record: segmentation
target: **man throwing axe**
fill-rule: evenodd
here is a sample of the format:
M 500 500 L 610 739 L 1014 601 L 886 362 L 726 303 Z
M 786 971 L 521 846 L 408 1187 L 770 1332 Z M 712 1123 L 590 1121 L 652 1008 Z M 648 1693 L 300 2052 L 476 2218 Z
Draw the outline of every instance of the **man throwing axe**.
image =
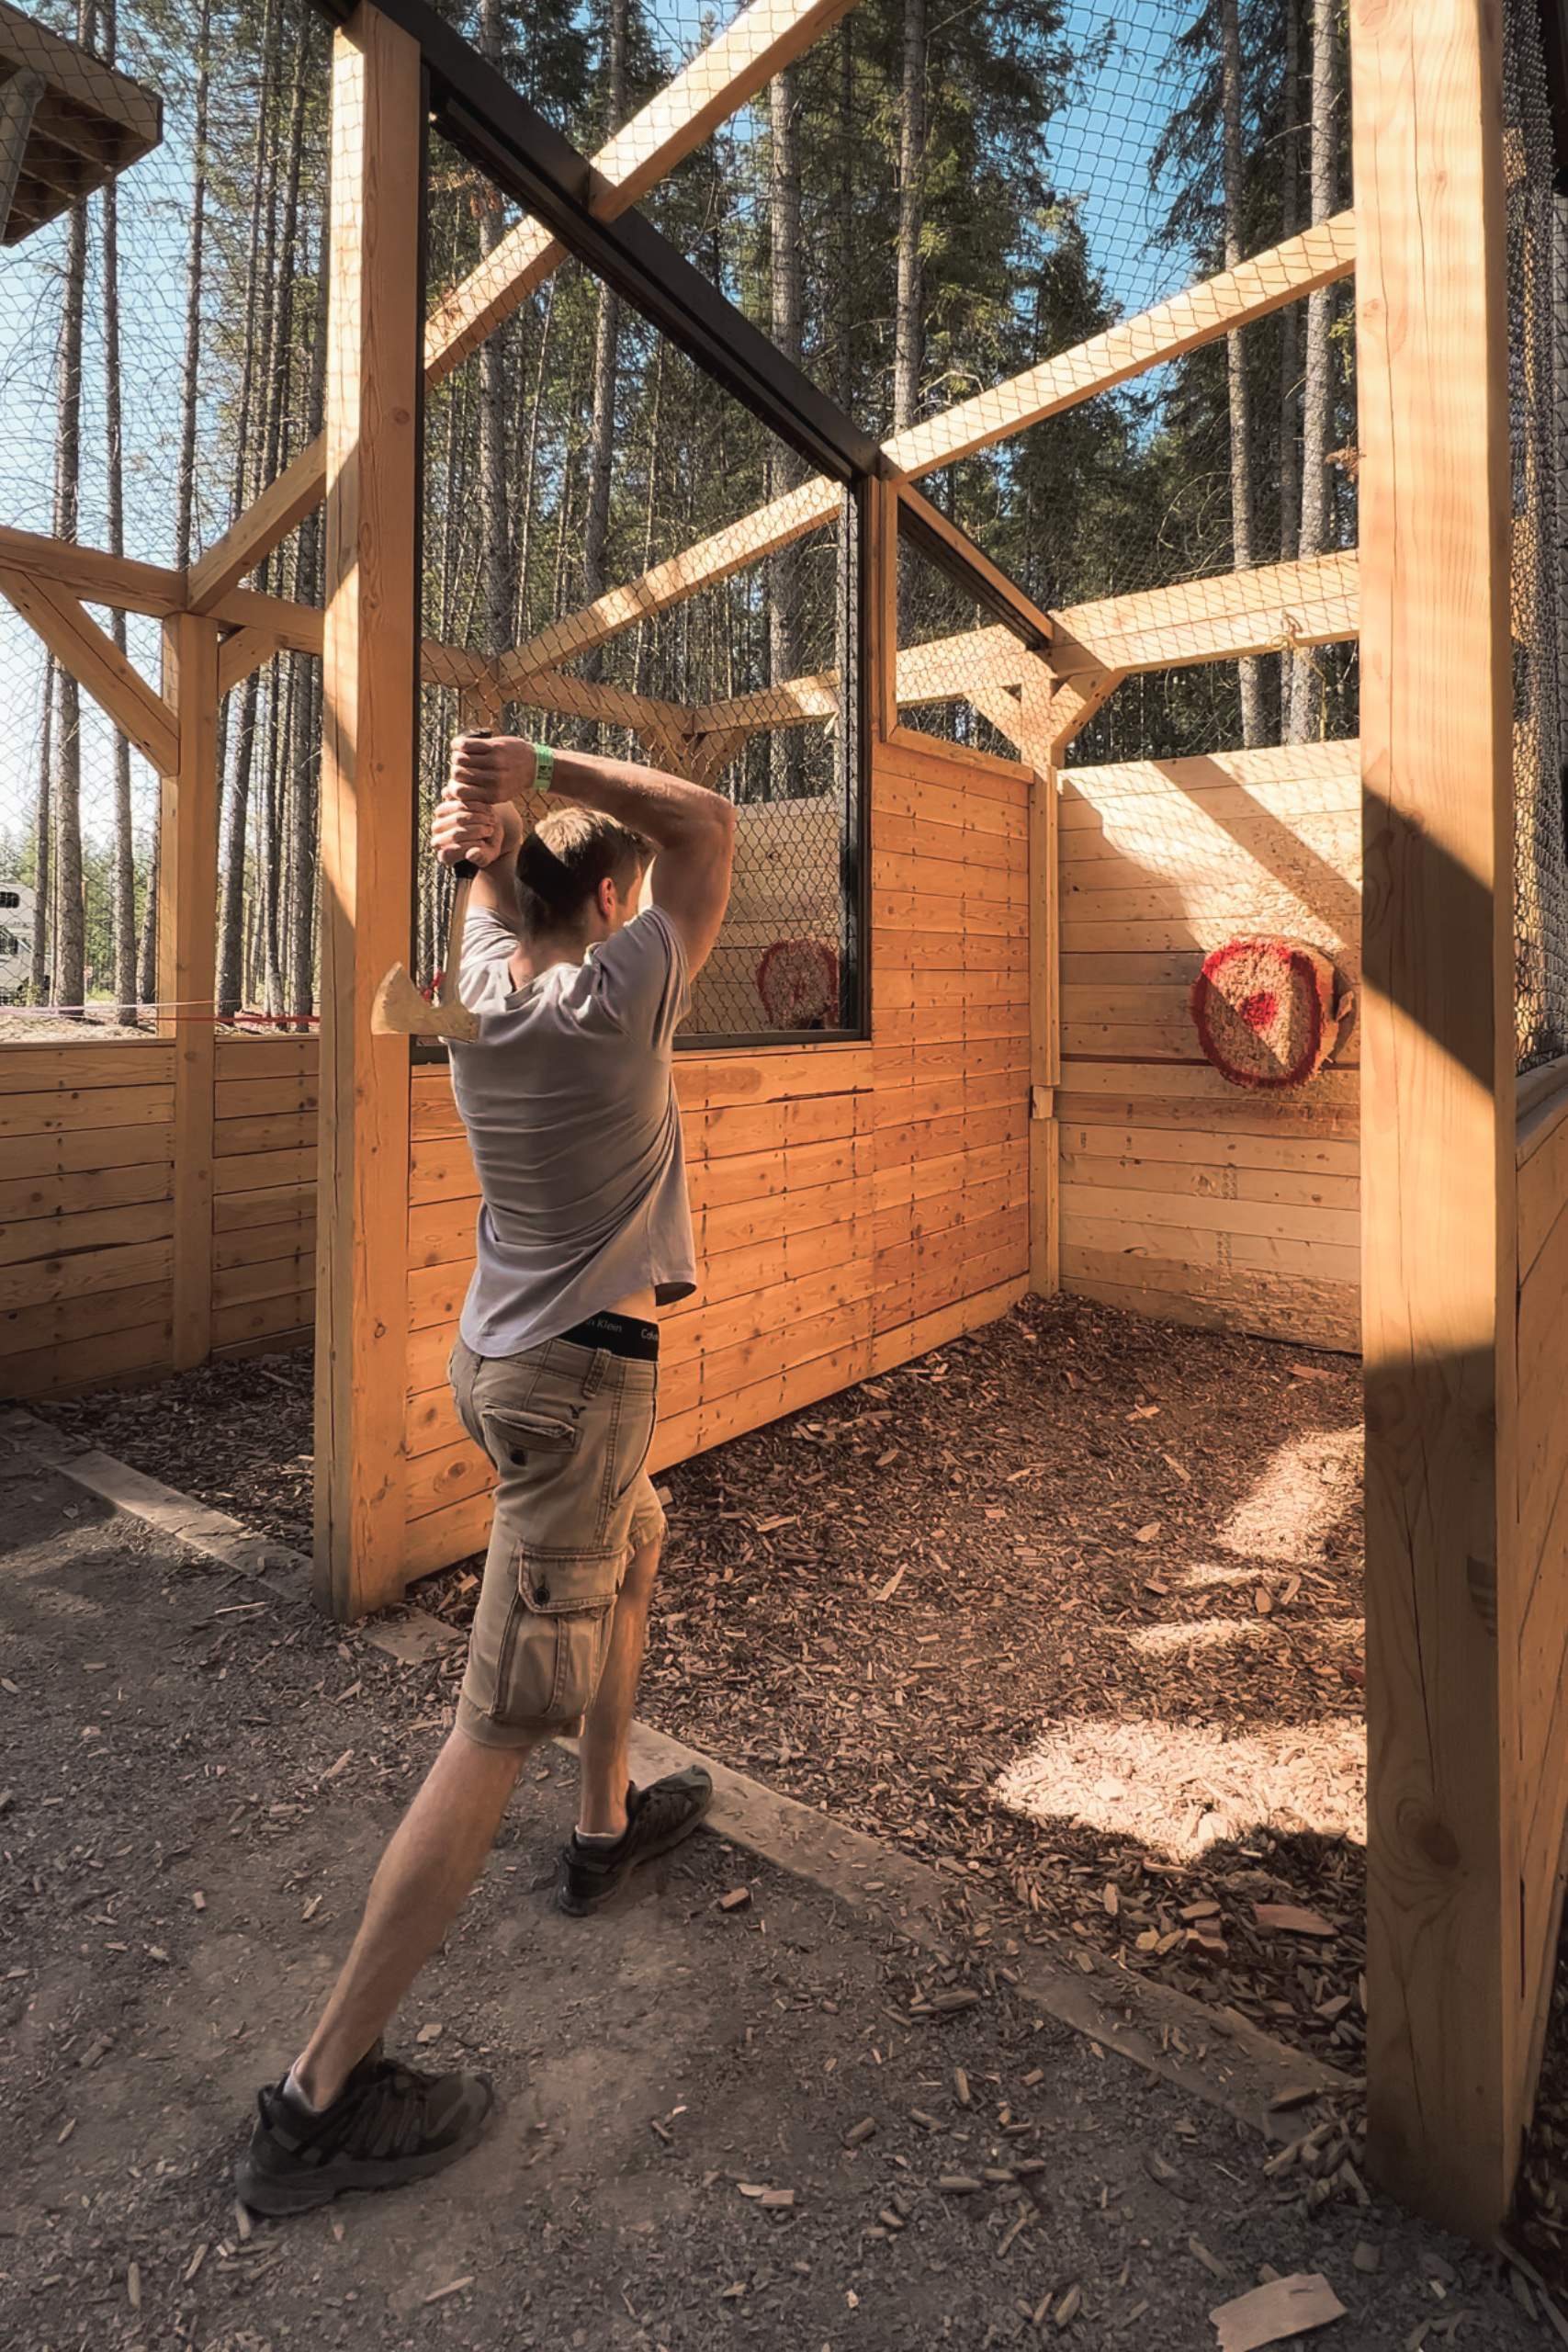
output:
M 628 1737 L 664 1521 L 645 1469 L 657 1410 L 658 1309 L 694 1292 L 695 1270 L 671 1050 L 691 978 L 712 949 L 728 901 L 735 829 L 733 808 L 713 793 L 653 771 L 499 738 L 461 737 L 431 833 L 441 858 L 479 866 L 462 962 L 461 1001 L 481 1015 L 478 1041 L 452 1046 L 453 1083 L 482 1190 L 478 1258 L 449 1370 L 462 1423 L 496 1465 L 495 1515 L 456 1725 L 378 1865 L 355 1944 L 314 2032 L 285 2080 L 258 2093 L 260 2119 L 237 2174 L 243 2200 L 273 2216 L 433 2174 L 465 2152 L 483 2131 L 493 2096 L 482 2076 L 423 2075 L 382 2055 L 381 2033 L 417 1972 L 441 1944 L 488 1855 L 524 1758 L 552 1735 L 581 1733 L 581 1817 L 565 1851 L 558 1901 L 574 1916 L 596 1910 L 642 1862 L 691 1835 L 712 1802 L 709 1776 L 695 1768 L 638 1791 L 628 1781 Z M 514 798 L 533 787 L 568 803 L 526 834 Z M 639 904 L 654 853 L 649 906 Z

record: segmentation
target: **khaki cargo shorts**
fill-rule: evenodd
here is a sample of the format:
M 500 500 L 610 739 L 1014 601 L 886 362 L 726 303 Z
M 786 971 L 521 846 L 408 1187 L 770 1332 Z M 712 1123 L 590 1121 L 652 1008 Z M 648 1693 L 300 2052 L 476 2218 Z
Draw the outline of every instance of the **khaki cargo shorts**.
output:
M 449 1376 L 463 1426 L 496 1466 L 495 1514 L 457 1713 L 458 1726 L 479 1744 L 501 1747 L 526 1746 L 543 1736 L 575 1733 L 595 1692 L 609 1645 L 615 1604 L 629 1554 L 661 1537 L 666 1521 L 645 1470 L 657 1417 L 658 1366 L 558 1339 L 508 1358 L 479 1358 L 458 1340 L 449 1363 Z

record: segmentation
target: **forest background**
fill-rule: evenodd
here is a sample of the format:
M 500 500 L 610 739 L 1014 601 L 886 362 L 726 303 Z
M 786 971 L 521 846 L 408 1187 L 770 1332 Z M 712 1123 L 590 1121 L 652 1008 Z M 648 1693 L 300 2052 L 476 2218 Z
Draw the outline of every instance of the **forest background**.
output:
M 1340 0 L 864 0 L 647 199 L 648 215 L 863 427 L 879 437 L 997 382 L 1341 208 L 1349 200 L 1345 31 Z M 321 429 L 324 388 L 329 32 L 307 0 L 39 0 L 33 13 L 161 92 L 164 149 L 0 261 L 0 521 L 165 563 L 189 563 Z M 425 424 L 424 629 L 431 638 L 492 655 L 790 488 L 806 469 L 611 292 L 566 264 L 429 397 Z M 1340 285 L 927 479 L 923 489 L 1042 605 L 1058 606 L 1355 544 L 1353 294 Z M 0 616 L 0 879 L 36 892 L 40 914 L 5 987 L 15 1002 L 90 1008 L 128 1024 L 153 1000 L 157 782 L 14 616 Z M 320 664 L 284 654 L 230 695 L 223 710 L 218 1010 L 308 1018 L 317 1003 Z M 689 703 L 750 690 L 832 662 L 831 528 L 596 651 L 580 673 Z M 591 153 L 714 34 L 715 18 L 678 19 L 633 0 L 437 0 L 535 105 Z M 1335 647 L 1129 680 L 1075 743 L 1075 764 L 1355 733 L 1355 649 Z M 427 289 L 434 304 L 516 218 L 465 160 L 432 141 Z M 814 729 L 759 736 L 718 781 L 742 802 L 826 793 L 832 778 Z M 980 618 L 911 561 L 901 578 L 900 642 L 916 643 Z M 322 594 L 320 514 L 273 554 L 254 584 L 313 604 Z M 456 697 L 424 689 L 421 785 L 437 787 Z M 967 705 L 905 715 L 959 741 L 993 741 Z M 103 614 L 131 658 L 156 677 L 156 627 Z M 599 729 L 522 710 L 508 718 L 558 741 L 598 741 Z M 420 894 L 424 967 L 434 961 L 439 894 Z

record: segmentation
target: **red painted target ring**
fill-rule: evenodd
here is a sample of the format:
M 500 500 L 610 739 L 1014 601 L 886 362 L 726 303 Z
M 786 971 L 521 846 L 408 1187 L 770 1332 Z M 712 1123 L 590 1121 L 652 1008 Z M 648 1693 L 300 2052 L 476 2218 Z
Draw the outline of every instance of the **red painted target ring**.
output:
M 1274 936 L 1229 941 L 1210 953 L 1191 990 L 1190 1012 L 1204 1056 L 1230 1083 L 1268 1091 L 1306 1085 L 1332 1053 L 1351 1008 L 1330 959 L 1307 943 Z
M 772 1026 L 782 1029 L 829 1028 L 838 1024 L 840 981 L 838 955 L 832 945 L 819 939 L 776 941 L 764 951 L 756 970 L 755 982 Z

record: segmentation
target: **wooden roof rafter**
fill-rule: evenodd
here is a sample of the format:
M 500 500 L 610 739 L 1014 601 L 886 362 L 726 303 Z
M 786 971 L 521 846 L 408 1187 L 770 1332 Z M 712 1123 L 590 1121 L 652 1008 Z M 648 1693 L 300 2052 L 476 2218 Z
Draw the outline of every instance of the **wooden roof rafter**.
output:
M 886 442 L 884 458 L 907 481 L 996 443 L 1289 304 L 1354 271 L 1354 215 L 1346 212 L 1226 271 Z M 514 674 L 581 656 L 649 616 L 769 556 L 832 516 L 839 487 L 820 477 L 806 483 L 574 613 L 565 616 L 506 658 Z

